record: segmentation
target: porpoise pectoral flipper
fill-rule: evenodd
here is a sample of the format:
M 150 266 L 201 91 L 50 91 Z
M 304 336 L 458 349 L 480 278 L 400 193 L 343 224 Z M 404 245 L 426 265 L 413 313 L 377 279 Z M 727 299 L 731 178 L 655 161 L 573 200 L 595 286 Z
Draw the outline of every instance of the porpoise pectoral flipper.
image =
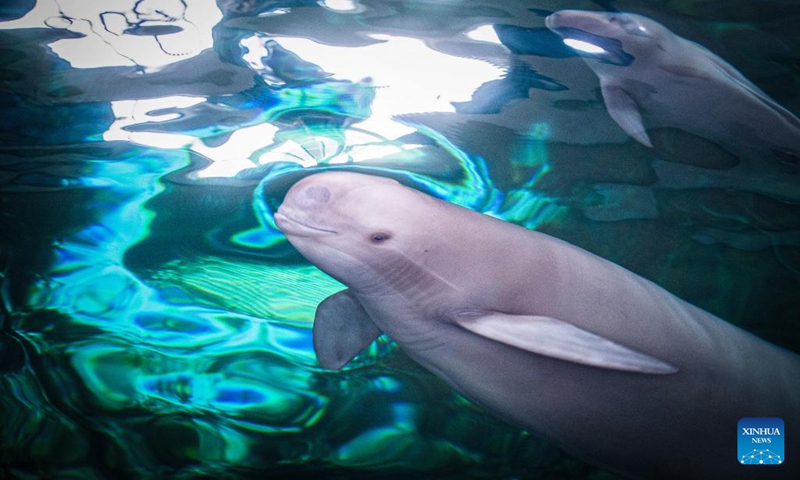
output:
M 350 361 L 355 356 L 381 335 L 382 331 L 374 324 L 369 315 L 355 296 L 348 289 L 327 297 L 317 308 L 313 328 L 313 342 L 316 355 L 321 366 L 328 369 L 338 370 Z
M 641 143 L 649 147 L 653 147 L 644 126 L 639 106 L 634 99 L 622 86 L 609 82 L 601 82 L 602 94 L 609 114 L 620 126 L 623 130 L 636 140 Z
M 653 374 L 669 374 L 678 372 L 677 368 L 652 356 L 641 353 L 566 322 L 545 316 L 527 315 L 511 315 L 494 312 L 482 315 L 469 314 L 456 316 L 453 320 L 462 327 L 478 335 L 537 354 L 585 365 L 616 370 Z

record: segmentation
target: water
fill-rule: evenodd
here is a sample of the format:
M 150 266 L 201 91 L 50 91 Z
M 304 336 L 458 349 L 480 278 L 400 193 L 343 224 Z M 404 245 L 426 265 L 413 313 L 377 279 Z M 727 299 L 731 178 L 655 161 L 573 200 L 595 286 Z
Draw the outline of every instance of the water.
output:
M 404 356 L 388 339 L 382 339 L 339 373 L 318 368 L 309 331 L 317 303 L 343 287 L 300 258 L 275 227 L 270 214 L 291 182 L 317 168 L 350 168 L 393 176 L 439 197 L 572 242 L 647 277 L 686 300 L 784 347 L 800 352 L 800 220 L 798 202 L 772 193 L 769 169 L 719 182 L 740 159 L 711 141 L 674 129 L 652 130 L 653 150 L 634 142 L 607 115 L 594 73 L 543 24 L 546 13 L 563 8 L 616 9 L 646 14 L 722 56 L 787 109 L 800 114 L 798 5 L 795 1 L 729 2 L 684 1 L 523 2 L 517 1 L 134 1 L 34 0 L 7 2 L 0 8 L 0 76 L 2 80 L 0 150 L 0 293 L 2 300 L 0 347 L 0 476 L 11 478 L 352 478 L 607 478 L 611 475 L 568 456 L 550 444 L 492 418 Z

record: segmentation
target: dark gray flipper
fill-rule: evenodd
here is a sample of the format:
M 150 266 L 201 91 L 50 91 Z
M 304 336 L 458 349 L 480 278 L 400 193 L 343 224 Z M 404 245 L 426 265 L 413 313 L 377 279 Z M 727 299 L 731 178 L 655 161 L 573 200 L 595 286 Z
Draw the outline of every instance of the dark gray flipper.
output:
M 373 322 L 356 297 L 348 290 L 344 290 L 328 297 L 317 307 L 313 329 L 313 341 L 315 352 L 319 363 L 323 368 L 338 370 L 350 361 L 357 354 L 383 333 Z

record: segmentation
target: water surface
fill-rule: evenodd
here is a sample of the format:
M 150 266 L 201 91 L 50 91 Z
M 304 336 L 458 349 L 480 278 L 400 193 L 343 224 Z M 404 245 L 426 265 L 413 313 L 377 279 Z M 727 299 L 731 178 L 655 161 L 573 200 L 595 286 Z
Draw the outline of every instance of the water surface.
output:
M 595 74 L 543 24 L 546 14 L 562 8 L 634 11 L 651 17 L 722 56 L 788 110 L 800 114 L 799 5 L 792 1 L 593 1 L 165 0 L 31 0 L 6 2 L 0 9 L 0 298 L 0 475 L 12 478 L 382 478 L 606 478 L 610 475 L 564 454 L 545 441 L 500 422 L 463 399 L 384 338 L 339 373 L 319 369 L 310 343 L 315 305 L 343 287 L 300 258 L 273 224 L 271 213 L 290 183 L 316 169 L 347 168 L 393 176 L 438 197 L 567 240 L 630 269 L 689 301 L 778 345 L 800 352 L 800 206 L 769 194 L 769 180 L 755 172 L 729 189 L 696 181 L 737 165 L 736 153 L 678 129 L 652 130 L 653 150 L 634 142 L 607 115 Z M 666 168 L 673 183 L 658 182 Z

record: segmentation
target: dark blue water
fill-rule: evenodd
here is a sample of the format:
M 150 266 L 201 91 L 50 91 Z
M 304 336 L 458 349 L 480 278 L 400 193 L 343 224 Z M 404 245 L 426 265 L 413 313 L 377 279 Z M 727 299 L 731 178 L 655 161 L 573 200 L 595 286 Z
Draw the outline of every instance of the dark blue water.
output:
M 536 436 L 506 425 L 465 400 L 383 338 L 339 373 L 319 368 L 310 341 L 315 305 L 343 287 L 298 256 L 275 226 L 270 214 L 292 182 L 318 169 L 353 169 L 393 176 L 439 197 L 569 241 L 628 268 L 694 304 L 779 345 L 800 352 L 800 211 L 796 166 L 789 155 L 778 177 L 770 164 L 740 173 L 741 152 L 676 127 L 651 128 L 652 149 L 635 142 L 608 116 L 595 73 L 543 23 L 547 13 L 564 8 L 636 11 L 719 54 L 788 111 L 800 114 L 800 4 L 794 1 L 418 1 L 117 0 L 112 2 L 4 1 L 0 18 L 0 478 L 531 478 L 608 478 L 612 475 L 572 458 Z

